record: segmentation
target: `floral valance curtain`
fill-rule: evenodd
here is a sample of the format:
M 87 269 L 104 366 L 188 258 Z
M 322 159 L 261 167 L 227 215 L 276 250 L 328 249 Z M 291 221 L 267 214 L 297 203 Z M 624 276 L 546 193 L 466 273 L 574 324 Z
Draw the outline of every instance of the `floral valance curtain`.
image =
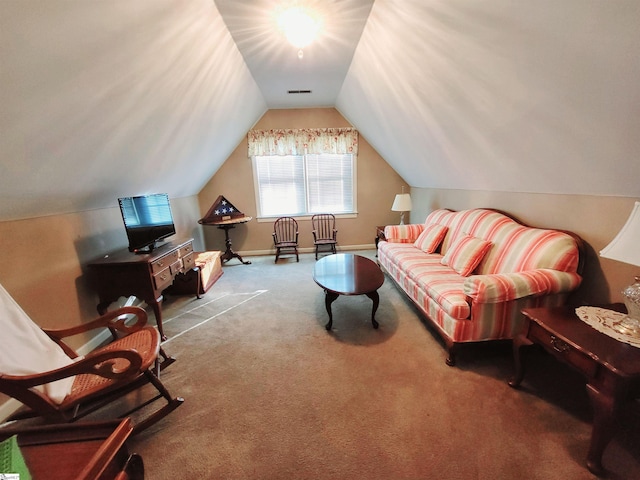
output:
M 250 130 L 248 134 L 248 148 L 249 156 L 295 155 L 312 154 L 352 154 L 357 155 L 358 143 L 358 131 L 351 128 L 326 128 L 324 129 L 284 129 L 262 130 Z

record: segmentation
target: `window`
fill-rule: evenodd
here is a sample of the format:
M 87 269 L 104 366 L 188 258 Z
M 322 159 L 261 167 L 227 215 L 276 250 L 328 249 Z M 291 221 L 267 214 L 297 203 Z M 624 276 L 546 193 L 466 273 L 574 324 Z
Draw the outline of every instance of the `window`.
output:
M 324 212 L 337 213 L 354 213 L 353 154 L 308 154 L 307 155 L 265 156 L 253 156 L 259 216 L 297 216 Z
M 313 130 L 285 130 L 251 131 L 249 135 L 249 150 L 253 165 L 258 217 L 301 216 L 327 212 L 338 214 L 355 213 L 356 168 L 357 132 L 351 129 L 315 129 Z

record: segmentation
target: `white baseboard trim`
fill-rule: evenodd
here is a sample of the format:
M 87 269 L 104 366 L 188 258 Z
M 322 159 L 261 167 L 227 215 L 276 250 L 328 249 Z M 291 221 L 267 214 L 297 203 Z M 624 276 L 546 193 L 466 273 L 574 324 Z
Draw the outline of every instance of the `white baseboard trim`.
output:
M 341 252 L 359 250 L 375 250 L 375 244 L 364 244 L 361 245 L 338 246 L 336 251 Z M 260 256 L 275 255 L 275 249 L 270 250 L 261 250 L 241 251 L 236 252 L 242 256 Z M 315 253 L 315 247 L 302 247 L 298 249 L 298 253 Z

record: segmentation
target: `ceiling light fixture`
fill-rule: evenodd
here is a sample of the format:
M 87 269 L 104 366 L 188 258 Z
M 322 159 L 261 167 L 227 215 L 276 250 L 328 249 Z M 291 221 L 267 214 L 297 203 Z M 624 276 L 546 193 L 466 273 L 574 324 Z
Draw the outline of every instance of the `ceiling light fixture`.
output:
M 278 24 L 289 42 L 298 49 L 298 58 L 303 59 L 303 48 L 309 45 L 315 38 L 320 28 L 321 24 L 319 18 L 310 11 L 299 6 L 294 6 L 282 12 L 278 18 Z

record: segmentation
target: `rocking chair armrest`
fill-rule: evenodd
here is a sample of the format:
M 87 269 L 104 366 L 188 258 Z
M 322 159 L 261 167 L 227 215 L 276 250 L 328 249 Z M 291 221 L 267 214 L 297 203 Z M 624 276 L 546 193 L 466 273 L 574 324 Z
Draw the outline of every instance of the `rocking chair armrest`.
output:
M 139 307 L 131 306 L 125 306 L 109 312 L 89 322 L 73 327 L 62 329 L 42 329 L 47 335 L 57 342 L 63 338 L 87 332 L 93 329 L 100 328 L 107 328 L 129 334 L 139 330 L 145 326 L 147 322 L 147 314 L 145 310 Z M 128 325 L 119 317 L 126 314 L 132 314 L 136 316 L 135 323 Z
M 142 361 L 140 354 L 134 349 L 128 350 L 110 350 L 88 355 L 69 365 L 43 373 L 27 375 L 0 375 L 0 383 L 6 382 L 26 388 L 30 388 L 81 374 L 94 374 L 106 378 L 120 380 L 129 378 L 139 374 Z M 125 359 L 127 366 L 123 368 L 114 368 L 117 359 Z
M 337 236 L 337 229 L 333 229 L 332 232 L 332 238 L 335 240 Z M 317 230 L 312 230 L 312 235 L 313 233 L 314 240 L 317 240 Z

